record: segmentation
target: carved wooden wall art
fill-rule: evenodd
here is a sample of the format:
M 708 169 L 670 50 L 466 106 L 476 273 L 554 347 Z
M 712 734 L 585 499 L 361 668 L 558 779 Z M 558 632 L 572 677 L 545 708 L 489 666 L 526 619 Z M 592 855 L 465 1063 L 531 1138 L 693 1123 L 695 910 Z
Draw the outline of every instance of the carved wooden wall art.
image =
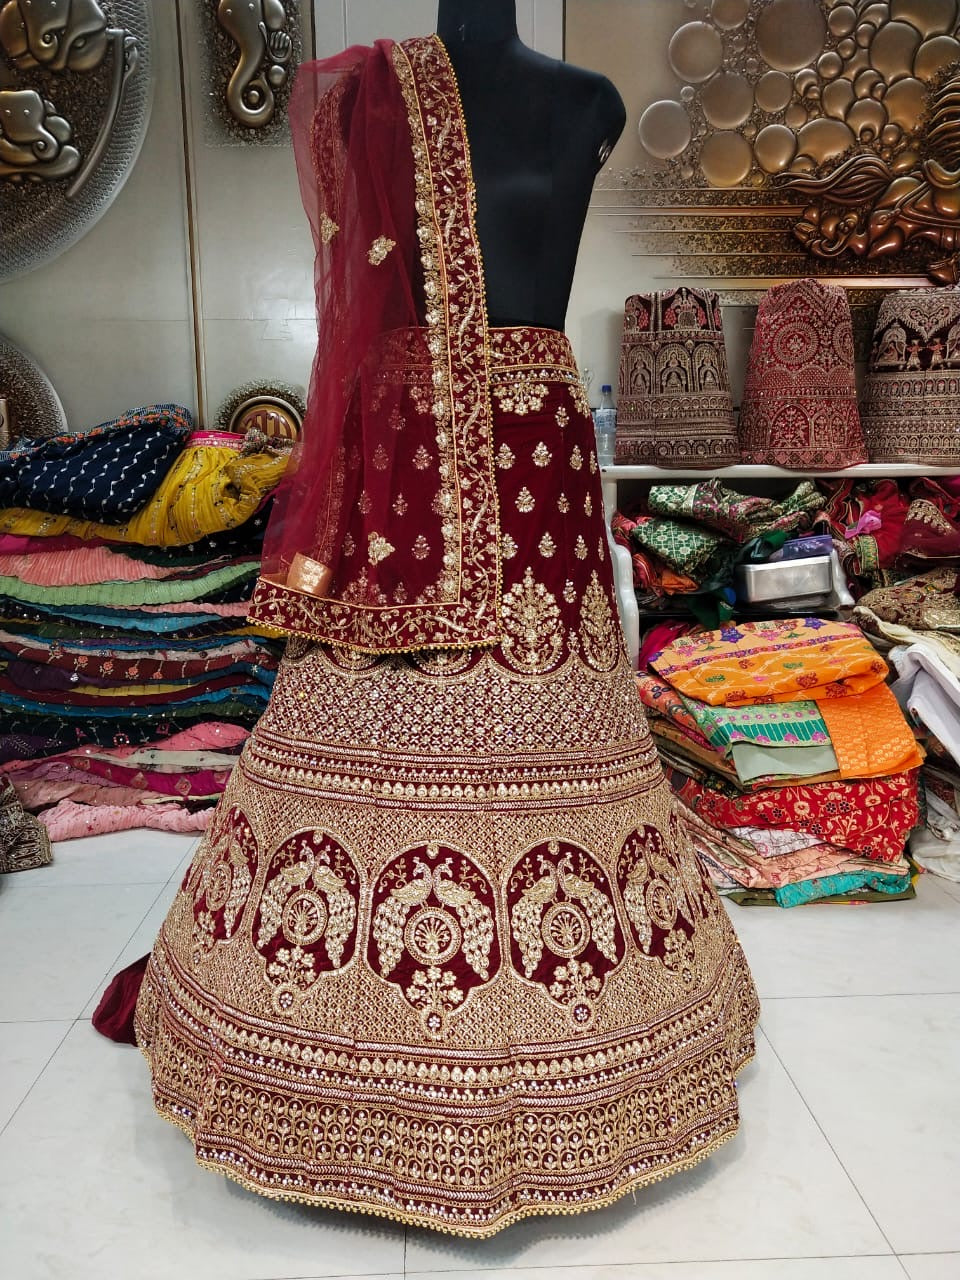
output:
M 147 0 L 0 0 L 0 279 L 16 276 L 51 258 L 79 239 L 109 206 L 134 164 L 146 130 L 150 101 L 150 33 Z

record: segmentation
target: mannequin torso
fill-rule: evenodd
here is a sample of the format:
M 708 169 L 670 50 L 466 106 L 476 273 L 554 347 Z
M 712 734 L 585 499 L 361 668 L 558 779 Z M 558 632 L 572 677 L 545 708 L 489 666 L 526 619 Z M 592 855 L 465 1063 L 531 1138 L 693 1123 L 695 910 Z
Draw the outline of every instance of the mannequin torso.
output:
M 516 33 L 515 0 L 439 0 L 438 33 L 446 47 L 459 84 L 477 191 L 477 231 L 483 256 L 490 323 L 495 326 L 526 325 L 563 329 L 579 242 L 595 177 L 622 131 L 626 115 L 620 95 L 607 78 L 542 55 L 522 45 Z

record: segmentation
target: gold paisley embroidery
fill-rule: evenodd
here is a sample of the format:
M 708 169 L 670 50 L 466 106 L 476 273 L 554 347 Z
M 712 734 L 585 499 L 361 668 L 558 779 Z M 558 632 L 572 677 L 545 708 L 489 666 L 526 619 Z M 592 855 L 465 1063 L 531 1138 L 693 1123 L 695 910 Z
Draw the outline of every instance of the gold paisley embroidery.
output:
M 583 597 L 580 613 L 581 624 L 580 629 L 584 657 L 591 667 L 600 671 L 609 671 L 617 664 L 620 650 L 618 634 L 610 603 L 600 583 L 597 573 L 593 571 Z
M 542 537 L 538 545 L 538 549 L 541 555 L 546 558 L 550 558 L 555 554 L 556 548 L 556 543 L 548 531 Z
M 395 246 L 396 242 L 389 238 L 384 236 L 380 236 L 374 240 L 368 252 L 368 260 L 370 264 L 376 266 L 382 264 L 389 253 Z
M 505 470 L 511 468 L 514 464 L 515 460 L 515 456 L 506 443 L 503 443 L 498 450 L 495 459 L 497 467 Z
M 523 514 L 528 514 L 534 510 L 535 505 L 535 501 L 529 490 L 524 486 L 521 490 L 516 499 L 515 504 L 518 511 Z
M 380 563 L 395 551 L 395 547 L 384 537 L 378 533 L 372 531 L 368 536 L 368 558 L 371 564 Z
M 548 466 L 551 460 L 552 456 L 551 452 L 543 441 L 540 441 L 533 452 L 533 461 L 536 466 L 541 468 Z
M 570 456 L 570 467 L 578 472 L 583 466 L 583 456 L 579 446 L 574 446 Z
M 583 560 L 587 558 L 588 552 L 585 541 L 582 535 L 578 535 L 574 547 L 574 553 L 577 559 Z
M 534 580 L 532 570 L 529 566 L 525 571 L 523 580 L 504 593 L 502 604 L 503 630 L 502 649 L 506 660 L 516 669 L 532 673 L 546 671 L 556 665 L 562 645 L 562 634 L 560 630 L 560 611 L 555 598 L 543 584 Z
M 512 559 L 516 554 L 518 550 L 517 544 L 509 533 L 504 533 L 501 537 L 501 554 L 504 559 Z
M 563 514 L 569 513 L 571 504 L 569 500 L 565 494 L 561 494 L 557 501 L 558 510 Z

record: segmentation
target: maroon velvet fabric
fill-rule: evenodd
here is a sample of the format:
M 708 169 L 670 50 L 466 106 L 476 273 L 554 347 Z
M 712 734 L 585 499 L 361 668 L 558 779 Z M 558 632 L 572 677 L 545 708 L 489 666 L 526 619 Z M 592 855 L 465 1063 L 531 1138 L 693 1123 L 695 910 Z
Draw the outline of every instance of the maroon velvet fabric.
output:
M 150 955 L 145 955 L 116 974 L 107 987 L 92 1017 L 93 1026 L 102 1035 L 118 1043 L 136 1044 L 134 1028 L 134 1015 L 141 985 Z

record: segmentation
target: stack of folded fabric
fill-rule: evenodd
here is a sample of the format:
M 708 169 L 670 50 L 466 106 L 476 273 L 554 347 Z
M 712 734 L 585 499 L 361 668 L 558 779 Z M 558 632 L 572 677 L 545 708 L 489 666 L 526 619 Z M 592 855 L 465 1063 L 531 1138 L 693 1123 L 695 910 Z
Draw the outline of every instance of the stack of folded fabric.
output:
M 286 466 L 286 452 L 261 437 L 192 431 L 188 412 L 173 405 L 136 410 L 94 431 L 49 439 L 0 456 L 0 651 L 0 764 L 27 809 L 38 814 L 54 839 L 138 825 L 190 831 L 202 827 L 226 782 L 236 752 L 266 704 L 278 661 L 278 643 L 246 623 L 247 604 L 257 577 L 269 496 Z
M 808 529 L 823 499 L 814 482 L 804 481 L 782 500 L 738 493 L 715 478 L 694 484 L 653 485 L 642 509 L 630 516 L 618 512 L 611 521 L 614 538 L 632 552 L 639 607 L 662 610 L 680 603 L 699 614 L 707 601 L 733 602 L 732 583 L 734 566 L 744 560 L 772 552 L 791 536 Z
M 690 825 L 694 845 L 718 886 L 742 901 L 772 901 L 785 906 L 822 899 L 854 901 L 912 895 L 909 865 L 904 855 L 907 836 L 919 822 L 918 776 L 923 754 L 885 678 L 889 668 L 856 625 L 810 618 L 751 623 L 677 636 L 650 657 L 650 668 L 637 678 L 673 791 L 695 816 Z
M 926 828 L 911 836 L 911 854 L 925 869 L 960 882 L 960 601 L 956 595 L 957 567 L 942 566 L 893 586 L 878 588 L 862 597 L 854 615 L 878 646 L 888 650 L 888 658 L 899 674 L 892 691 L 922 737 L 928 754 L 921 775 L 925 804 Z

